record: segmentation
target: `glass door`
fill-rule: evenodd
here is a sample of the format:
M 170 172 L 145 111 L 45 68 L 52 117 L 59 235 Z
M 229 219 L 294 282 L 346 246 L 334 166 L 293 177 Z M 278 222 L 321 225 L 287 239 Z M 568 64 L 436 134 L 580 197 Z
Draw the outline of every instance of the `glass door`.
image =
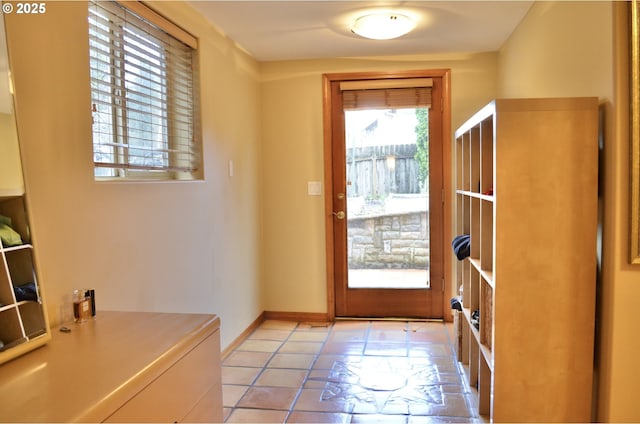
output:
M 347 224 L 348 288 L 429 289 L 429 225 L 428 108 L 403 108 L 398 109 L 370 109 L 345 111 L 345 127 L 347 190 Z

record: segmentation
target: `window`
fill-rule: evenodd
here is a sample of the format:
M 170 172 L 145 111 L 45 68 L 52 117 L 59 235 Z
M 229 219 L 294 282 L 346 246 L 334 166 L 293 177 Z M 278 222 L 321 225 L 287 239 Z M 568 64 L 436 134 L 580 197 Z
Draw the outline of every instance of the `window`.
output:
M 199 132 L 196 67 L 197 39 L 138 2 L 127 2 L 126 7 L 113 1 L 90 1 L 89 6 L 89 35 L 93 133 L 94 177 L 173 179 L 195 179 L 201 163 Z

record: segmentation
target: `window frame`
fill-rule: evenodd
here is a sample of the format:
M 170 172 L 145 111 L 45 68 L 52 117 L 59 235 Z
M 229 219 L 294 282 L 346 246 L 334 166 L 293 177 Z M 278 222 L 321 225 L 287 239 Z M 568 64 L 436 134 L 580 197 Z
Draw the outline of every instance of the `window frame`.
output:
M 202 178 L 202 167 L 199 90 L 198 53 L 198 39 L 138 1 L 119 1 L 90 0 L 88 10 L 91 91 L 92 139 L 95 180 L 194 180 Z M 135 45 L 134 36 L 154 45 L 143 49 L 152 53 L 157 53 L 158 63 L 154 69 L 158 71 L 155 76 L 160 82 L 146 82 L 134 81 L 147 92 L 143 95 L 133 90 L 128 90 L 127 85 L 131 78 L 143 79 L 133 71 L 141 71 L 145 66 L 134 63 L 135 59 L 127 59 L 127 54 L 133 56 L 141 47 Z M 137 114 L 142 117 L 142 125 L 150 123 L 146 119 L 160 123 L 151 127 L 158 131 L 146 135 L 137 146 L 132 143 L 128 133 L 132 126 L 127 116 Z M 149 110 L 137 110 L 127 103 L 136 104 L 129 96 L 137 96 L 151 102 L 155 100 L 160 106 L 145 104 Z M 95 159 L 103 142 L 112 148 L 112 159 L 103 162 Z M 94 76 L 106 62 L 100 63 L 99 54 L 108 59 L 107 74 Z M 97 121 L 101 117 L 107 117 L 101 129 L 107 129 L 98 143 L 97 138 L 101 136 Z M 161 165 L 150 164 L 154 159 L 145 158 L 147 151 L 153 157 L 160 156 Z M 137 157 L 146 162 L 141 165 L 129 163 Z M 97 87 L 107 79 L 108 92 Z M 156 92 L 145 84 L 156 84 L 160 87 Z M 145 153 L 132 155 L 127 151 L 136 149 Z M 102 169 L 111 170 L 111 175 L 100 175 Z M 176 112 L 185 120 L 173 119 Z M 102 11 L 101 20 L 96 18 L 97 11 Z M 100 95 L 109 100 L 100 104 Z M 137 129 L 139 135 L 148 131 Z M 175 87 L 184 88 L 182 93 Z M 106 45 L 109 52 L 103 51 Z M 183 64 L 177 64 L 182 58 Z

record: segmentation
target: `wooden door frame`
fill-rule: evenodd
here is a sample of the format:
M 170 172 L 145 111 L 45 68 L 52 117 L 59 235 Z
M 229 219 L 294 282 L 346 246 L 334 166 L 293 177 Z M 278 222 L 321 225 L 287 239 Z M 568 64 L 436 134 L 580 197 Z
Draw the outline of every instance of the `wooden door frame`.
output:
M 335 310 L 334 227 L 332 195 L 328 194 L 333 188 L 332 149 L 332 120 L 331 87 L 332 82 L 344 80 L 389 79 L 400 78 L 421 78 L 438 77 L 442 78 L 442 108 L 443 112 L 442 121 L 442 142 L 444 199 L 443 212 L 444 217 L 443 242 L 443 249 L 447 248 L 447 241 L 452 239 L 452 207 L 453 203 L 452 182 L 452 169 L 451 146 L 452 142 L 451 121 L 450 69 L 436 69 L 432 70 L 398 71 L 394 72 L 368 72 L 323 74 L 323 133 L 324 149 L 325 229 L 327 309 L 328 318 L 332 320 L 336 318 Z M 449 302 L 449 296 L 452 292 L 452 256 L 444 250 L 444 281 L 443 314 L 445 321 L 453 321 Z

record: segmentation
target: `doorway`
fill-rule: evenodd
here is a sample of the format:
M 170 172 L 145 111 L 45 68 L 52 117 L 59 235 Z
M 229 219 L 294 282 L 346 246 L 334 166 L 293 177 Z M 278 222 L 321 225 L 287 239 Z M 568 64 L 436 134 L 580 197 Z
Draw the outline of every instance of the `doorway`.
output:
M 327 224 L 327 247 L 329 308 L 336 317 L 389 317 L 444 318 L 445 266 L 444 241 L 446 230 L 445 207 L 446 185 L 445 172 L 450 170 L 445 164 L 444 124 L 449 114 L 445 112 L 448 71 L 413 71 L 393 74 L 364 73 L 356 74 L 329 74 L 324 76 L 325 92 L 325 164 Z

